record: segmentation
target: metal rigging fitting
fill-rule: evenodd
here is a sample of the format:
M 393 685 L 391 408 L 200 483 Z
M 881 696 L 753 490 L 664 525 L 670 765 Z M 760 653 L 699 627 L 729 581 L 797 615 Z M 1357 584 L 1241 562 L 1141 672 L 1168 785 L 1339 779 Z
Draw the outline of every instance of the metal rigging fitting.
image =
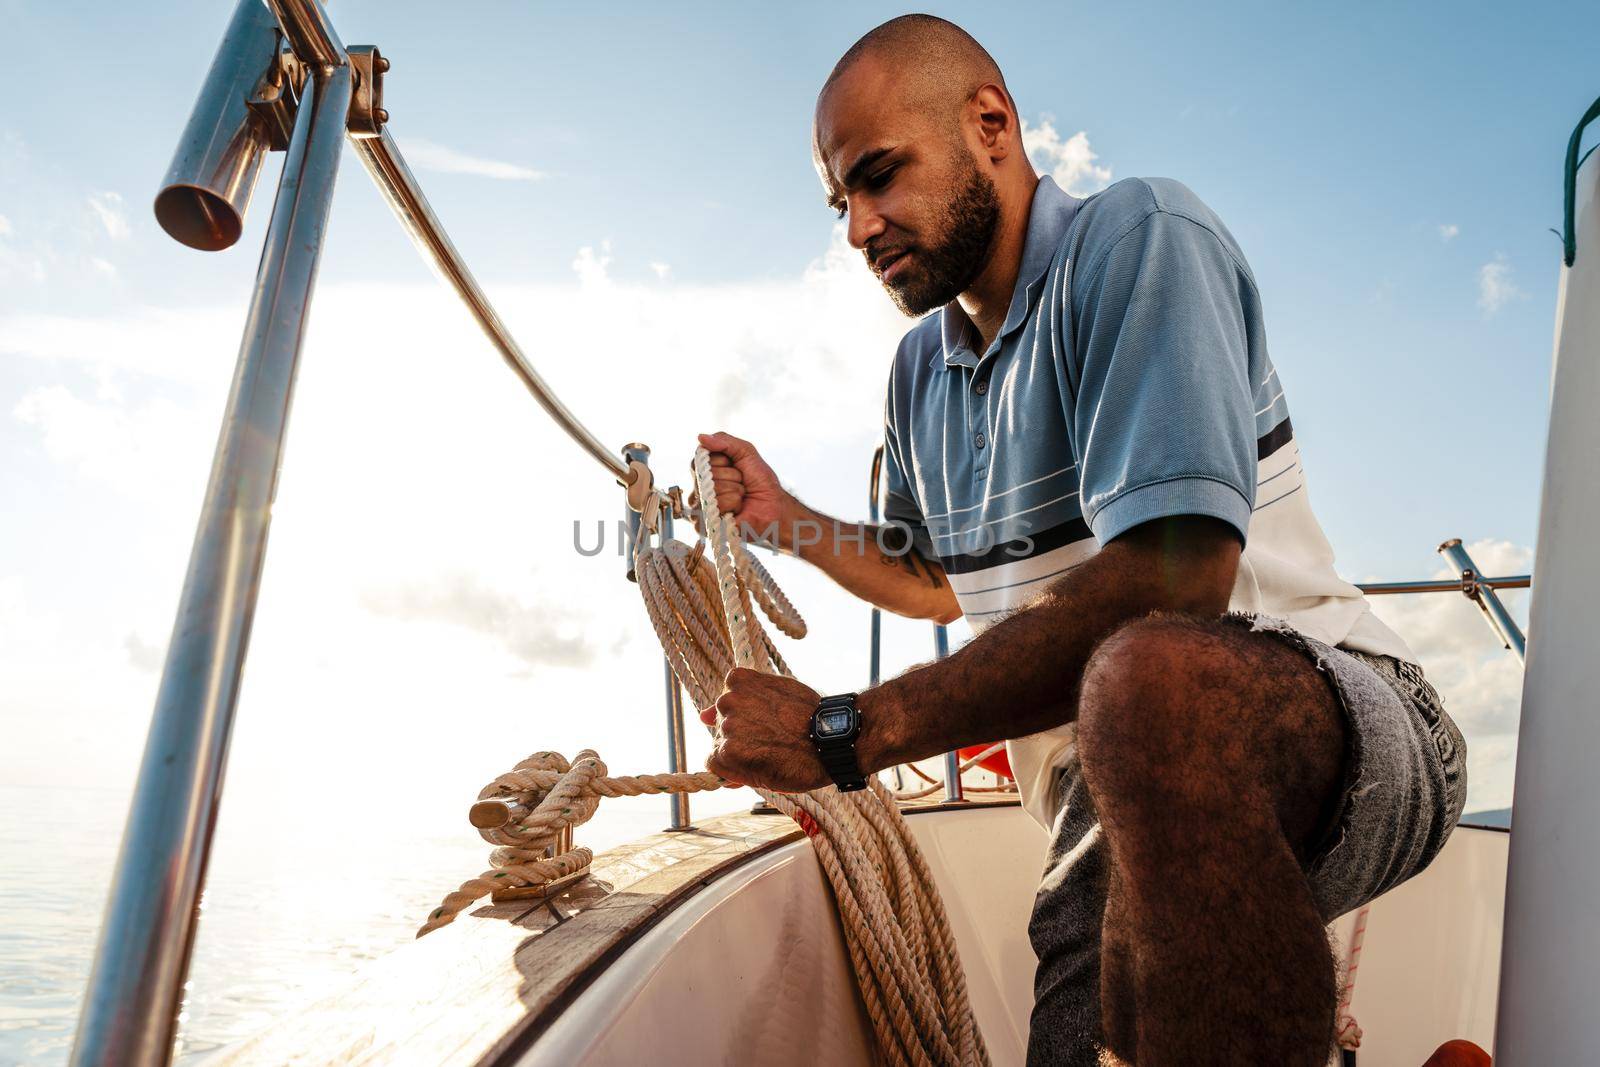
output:
M 390 62 L 380 54 L 376 46 L 352 46 L 346 50 L 355 77 L 347 122 L 347 132 L 352 139 L 360 140 L 376 138 L 382 136 L 382 127 L 390 117 L 383 105 L 383 77 L 390 67 Z

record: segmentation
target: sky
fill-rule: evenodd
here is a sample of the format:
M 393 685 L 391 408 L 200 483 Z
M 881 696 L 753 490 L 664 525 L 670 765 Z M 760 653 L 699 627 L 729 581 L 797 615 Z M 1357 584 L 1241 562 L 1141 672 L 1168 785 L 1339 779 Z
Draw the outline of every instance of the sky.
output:
M 985 43 L 1008 75 L 1035 165 L 1084 195 L 1130 175 L 1184 180 L 1221 214 L 1252 261 L 1317 510 L 1352 580 L 1444 576 L 1435 545 L 1462 536 L 1487 572 L 1527 569 L 1535 534 L 1559 245 L 1561 156 L 1572 125 L 1599 89 L 1586 51 L 1600 29 L 1600 10 L 1589 4 L 936 4 Z M 449 229 L 539 369 L 604 442 L 650 442 L 664 481 L 684 481 L 695 432 L 721 428 L 754 439 L 794 491 L 824 511 L 861 518 L 890 356 L 906 326 L 844 243 L 810 165 L 808 128 L 816 87 L 857 35 L 902 10 L 873 3 L 786 5 L 509 4 L 339 0 L 329 9 L 346 43 L 376 43 L 393 62 L 385 89 L 392 131 Z M 229 806 L 325 810 L 370 774 L 405 784 L 385 808 L 432 825 L 529 750 L 594 746 L 621 773 L 664 766 L 661 661 L 614 547 L 623 498 L 608 477 L 551 427 L 415 253 L 355 159 L 346 152 L 306 345 L 230 767 Z M 0 138 L 0 695 L 0 783 L 127 787 L 138 761 L 281 157 L 269 162 L 239 245 L 210 255 L 176 245 L 148 210 L 231 5 L 184 0 L 154 5 L 0 0 L 7 37 L 27 41 L 0 70 Z M 1474 808 L 1509 804 L 1520 672 L 1463 599 L 1379 604 L 1421 657 L 1469 734 Z M 784 655 L 820 691 L 865 684 L 867 612 L 815 574 L 783 558 L 772 567 L 814 629 Z M 927 624 L 889 620 L 886 669 L 897 671 L 932 653 Z M 608 551 L 591 558 L 574 551 L 574 523 L 592 547 L 596 522 L 608 525 Z

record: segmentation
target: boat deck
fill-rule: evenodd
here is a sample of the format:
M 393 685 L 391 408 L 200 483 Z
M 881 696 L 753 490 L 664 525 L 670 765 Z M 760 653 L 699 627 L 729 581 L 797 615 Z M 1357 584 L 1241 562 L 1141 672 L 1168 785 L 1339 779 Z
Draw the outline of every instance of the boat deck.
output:
M 207 1059 L 208 1065 L 427 1063 L 505 1064 L 526 1048 L 591 980 L 649 929 L 708 884 L 750 860 L 803 837 L 801 829 L 782 815 L 738 813 L 706 818 L 690 831 L 656 833 L 597 855 L 588 878 L 541 898 L 485 904 L 465 911 L 455 922 L 362 968 L 345 991 L 307 1006 L 277 1027 Z M 952 803 L 930 798 L 903 804 L 906 814 L 1017 804 L 1013 795 L 973 794 L 973 799 Z

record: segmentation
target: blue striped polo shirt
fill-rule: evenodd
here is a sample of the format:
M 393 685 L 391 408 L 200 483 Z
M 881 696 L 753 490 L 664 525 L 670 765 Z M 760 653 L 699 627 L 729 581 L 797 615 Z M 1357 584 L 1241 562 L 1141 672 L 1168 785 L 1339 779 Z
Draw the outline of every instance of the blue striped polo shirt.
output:
M 1120 534 L 1144 522 L 1177 515 L 1207 515 L 1232 525 L 1245 545 L 1230 607 L 1277 616 L 1328 644 L 1411 659 L 1405 644 L 1371 614 L 1360 591 L 1336 576 L 1331 549 L 1313 513 L 1284 390 L 1268 354 L 1259 292 L 1242 252 L 1219 218 L 1188 188 L 1169 179 L 1126 179 L 1086 199 L 1074 198 L 1045 176 L 1036 186 L 1013 300 L 996 338 L 979 354 L 970 322 L 956 302 L 922 319 L 900 342 L 889 383 L 885 426 L 886 520 L 907 526 L 920 553 L 942 564 L 970 624 L 981 632 Z M 1068 726 L 1010 744 L 1026 806 L 1048 826 L 1048 783 L 1072 739 Z

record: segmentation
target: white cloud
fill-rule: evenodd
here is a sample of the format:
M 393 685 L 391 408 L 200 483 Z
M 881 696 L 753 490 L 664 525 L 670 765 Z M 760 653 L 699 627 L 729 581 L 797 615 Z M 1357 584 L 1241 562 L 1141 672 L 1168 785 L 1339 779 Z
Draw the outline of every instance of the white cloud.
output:
M 114 192 L 101 192 L 88 197 L 87 204 L 106 232 L 114 240 L 125 240 L 130 236 L 131 230 L 124 208 L 122 196 Z
M 1496 313 L 1512 300 L 1521 298 L 1524 294 L 1511 278 L 1511 267 L 1503 254 L 1497 254 L 1494 260 L 1481 266 L 1479 270 L 1479 294 L 1478 305 L 1488 316 Z
M 9 236 L 14 232 L 12 223 L 7 216 L 0 214 L 0 237 Z
M 407 581 L 367 591 L 363 596 L 364 605 L 378 614 L 404 619 L 445 623 L 490 636 L 501 643 L 508 651 L 531 666 L 551 665 L 585 667 L 594 661 L 600 643 L 582 630 L 581 619 L 559 605 L 525 603 L 505 591 L 487 586 L 479 576 L 467 573 L 435 576 L 423 581 Z
M 120 494 L 165 500 L 164 486 L 172 471 L 197 466 L 189 460 L 204 446 L 209 435 L 203 415 L 163 397 L 132 406 L 115 395 L 89 398 L 61 385 L 51 385 L 25 392 L 13 410 L 15 419 L 36 431 L 47 455 L 66 468 Z
M 44 257 L 31 250 L 17 249 L 8 242 L 0 245 L 0 284 L 9 284 L 22 281 L 32 282 L 37 284 L 45 281 L 49 273 Z
M 608 239 L 601 242 L 599 253 L 591 246 L 585 246 L 579 249 L 571 265 L 582 287 L 604 287 L 610 284 L 609 267 L 612 261 L 611 250 L 611 243 Z
M 1453 239 L 1459 235 L 1460 229 L 1458 224 L 1441 224 L 1436 228 L 1441 240 L 1447 242 Z
M 547 177 L 546 173 L 520 164 L 467 154 L 456 149 L 420 138 L 407 137 L 404 147 L 408 163 L 419 170 L 470 175 L 497 180 L 520 181 L 536 181 Z
M 1050 174 L 1061 188 L 1075 195 L 1084 195 L 1100 190 L 1110 183 L 1113 174 L 1110 166 L 1097 164 L 1098 155 L 1091 149 L 1086 132 L 1080 131 L 1063 140 L 1054 125 L 1053 117 L 1045 114 L 1037 125 L 1023 124 L 1023 140 L 1025 151 L 1032 162 L 1046 173 Z
M 425 779 L 429 802 L 453 803 L 532 748 L 597 746 L 619 772 L 661 770 L 661 657 L 613 546 L 591 558 L 573 549 L 573 520 L 616 522 L 623 498 L 611 480 L 552 426 L 448 294 L 436 286 L 326 285 L 319 289 L 297 388 L 230 777 L 230 792 L 270 789 L 276 763 L 314 733 L 331 753 L 355 751 Z M 51 504 L 29 517 L 29 609 L 0 615 L 0 731 L 28 739 L 21 749 L 0 746 L 0 781 L 47 778 L 58 755 L 116 785 L 131 775 L 179 585 L 238 341 L 242 312 L 232 306 L 75 318 L 0 314 L 0 355 L 31 362 L 34 385 L 8 413 L 24 439 L 18 462 L 53 465 Z M 683 483 L 695 432 L 723 428 L 753 439 L 811 504 L 854 519 L 865 513 L 867 459 L 878 436 L 888 362 L 906 326 L 840 231 L 817 263 L 787 280 L 709 285 L 611 279 L 608 243 L 579 250 L 570 282 L 495 288 L 492 296 L 541 373 L 604 442 L 649 441 L 662 483 Z M 865 671 L 864 608 L 786 558 L 770 565 L 814 626 L 812 637 L 784 650 L 808 683 L 842 690 L 860 686 Z M 928 627 L 892 621 L 886 626 L 889 670 L 927 656 Z M 56 546 L 49 530 L 106 531 L 94 559 Z M 310 794 L 336 790 L 340 773 L 334 758 L 305 770 Z M 37 607 L 48 602 L 62 624 L 44 627 Z M 70 674 L 75 684 L 63 695 L 53 679 Z M 703 759 L 704 743 L 691 737 L 691 758 Z
M 671 274 L 671 267 L 668 263 L 657 261 L 653 261 L 648 265 L 657 278 L 664 281 L 669 279 Z

